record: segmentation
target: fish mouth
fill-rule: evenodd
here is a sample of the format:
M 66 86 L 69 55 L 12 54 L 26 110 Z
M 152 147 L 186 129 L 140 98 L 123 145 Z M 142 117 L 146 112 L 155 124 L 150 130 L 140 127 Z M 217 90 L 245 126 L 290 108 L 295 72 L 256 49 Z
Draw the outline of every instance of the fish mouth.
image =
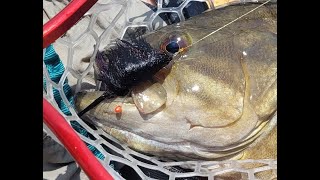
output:
M 128 111 L 134 111 L 139 113 L 139 118 L 141 118 L 145 120 L 149 119 L 156 114 L 160 112 L 164 109 L 165 105 L 164 106 L 165 100 L 164 100 L 162 104 L 152 107 L 143 107 L 141 104 L 145 105 L 151 102 L 139 102 L 135 96 L 139 96 L 131 92 L 130 91 L 127 95 L 123 96 L 118 96 L 114 98 L 106 99 L 101 102 L 97 105 L 100 110 L 99 106 L 102 106 L 103 114 L 112 118 L 114 114 L 117 114 L 114 110 L 113 112 L 114 107 L 118 105 L 122 107 L 124 112 Z M 95 100 L 99 97 L 105 92 L 103 91 L 96 91 L 93 93 L 89 91 L 80 91 L 82 92 L 78 92 L 75 96 L 75 104 L 76 108 L 75 108 L 78 113 L 84 109 L 88 106 Z M 96 111 L 96 108 L 93 108 L 93 111 Z M 149 101 L 153 101 L 151 97 Z M 120 113 L 119 113 L 120 116 L 122 114 Z M 144 95 L 146 94 L 141 94 Z
M 268 129 L 269 123 L 266 123 L 259 125 L 258 131 L 253 131 L 238 141 L 232 143 L 227 145 L 221 146 L 207 147 L 195 142 L 187 142 L 181 141 L 181 139 L 174 142 L 153 138 L 150 139 L 148 132 L 140 131 L 135 132 L 141 124 L 138 125 L 132 124 L 133 129 L 126 127 L 125 124 L 132 123 L 132 115 L 124 117 L 130 121 L 123 121 L 117 118 L 119 117 L 113 113 L 112 114 L 113 106 L 109 108 L 109 104 L 117 104 L 122 103 L 124 107 L 130 104 L 130 109 L 136 112 L 136 119 L 145 124 L 153 123 L 146 121 L 151 114 L 145 115 L 139 112 L 135 104 L 131 95 L 123 97 L 118 97 L 111 99 L 107 99 L 102 102 L 98 108 L 87 114 L 86 119 L 87 119 L 96 126 L 104 130 L 109 134 L 113 136 L 122 143 L 126 144 L 133 149 L 141 152 L 145 152 L 161 156 L 163 155 L 174 158 L 189 159 L 202 159 L 206 160 L 213 159 L 222 159 L 234 157 L 256 141 L 260 137 L 262 133 L 265 133 L 264 129 Z M 84 105 L 80 105 L 80 101 L 85 101 L 85 105 L 87 105 L 102 94 L 104 92 L 89 92 L 83 91 L 76 94 L 75 103 L 79 110 L 83 109 Z M 109 109 L 105 115 L 98 112 L 101 109 Z M 183 152 L 181 156 L 178 157 L 175 152 Z M 98 113 L 101 115 L 100 117 L 95 117 Z M 200 131 L 204 130 L 206 129 L 202 127 Z M 163 146 L 168 149 L 163 150 Z

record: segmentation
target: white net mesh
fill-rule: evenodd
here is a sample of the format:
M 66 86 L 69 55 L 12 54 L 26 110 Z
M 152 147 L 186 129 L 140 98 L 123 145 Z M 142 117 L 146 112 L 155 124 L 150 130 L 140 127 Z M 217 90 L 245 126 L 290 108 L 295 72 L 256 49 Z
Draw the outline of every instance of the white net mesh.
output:
M 163 0 L 158 0 L 157 9 L 153 11 L 139 1 L 131 0 L 101 0 L 89 10 L 81 20 L 75 25 L 63 36 L 54 43 L 54 47 L 64 64 L 65 70 L 57 84 L 50 78 L 49 73 L 45 64 L 43 74 L 45 81 L 44 96 L 65 118 L 68 123 L 77 122 L 91 136 L 85 136 L 78 132 L 79 135 L 84 142 L 96 148 L 103 155 L 98 158 L 105 168 L 112 174 L 115 179 L 123 179 L 127 178 L 118 170 L 125 167 L 126 171 L 131 171 L 142 179 L 159 179 L 159 177 L 167 179 L 211 179 L 223 179 L 228 176 L 231 179 L 256 179 L 260 177 L 276 178 L 277 161 L 272 159 L 252 160 L 205 161 L 195 161 L 177 162 L 173 161 L 165 162 L 159 157 L 148 156 L 132 150 L 125 145 L 120 144 L 117 140 L 103 131 L 87 124 L 77 116 L 77 114 L 64 92 L 64 85 L 67 79 L 74 93 L 84 89 L 94 89 L 96 87 L 93 76 L 93 64 L 97 51 L 102 50 L 109 47 L 116 38 L 123 38 L 127 30 L 131 28 L 144 27 L 148 31 L 152 31 L 167 24 L 158 16 L 164 13 L 176 13 L 177 17 L 182 21 L 187 20 L 183 12 L 192 0 L 181 1 L 179 7 L 163 7 Z M 227 3 L 218 1 L 193 0 L 193 1 L 206 2 L 210 7 L 219 8 L 234 3 L 244 2 L 244 0 L 236 1 L 231 0 Z M 54 93 L 59 93 L 63 101 L 70 111 L 71 115 L 65 115 L 60 109 L 54 97 Z M 273 119 L 271 129 L 276 123 L 276 115 Z M 146 9 L 137 12 L 137 8 Z M 268 174 L 267 176 L 262 173 Z

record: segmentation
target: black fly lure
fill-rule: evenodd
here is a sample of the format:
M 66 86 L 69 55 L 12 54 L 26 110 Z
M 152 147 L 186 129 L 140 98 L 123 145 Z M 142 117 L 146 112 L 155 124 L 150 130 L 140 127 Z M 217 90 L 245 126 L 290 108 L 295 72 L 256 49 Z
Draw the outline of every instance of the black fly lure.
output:
M 88 111 L 93 108 L 105 99 L 112 98 L 119 96 L 124 96 L 129 93 L 130 89 L 135 85 L 141 82 L 151 79 L 155 73 L 165 66 L 169 64 L 172 59 L 172 55 L 168 54 L 161 50 L 155 49 L 140 36 L 137 38 L 131 35 L 130 38 L 130 42 L 125 40 L 117 40 L 115 47 L 108 50 L 104 52 L 97 52 L 96 63 L 98 78 L 106 87 L 106 89 L 104 93 L 87 107 L 85 109 L 78 113 L 79 118 Z

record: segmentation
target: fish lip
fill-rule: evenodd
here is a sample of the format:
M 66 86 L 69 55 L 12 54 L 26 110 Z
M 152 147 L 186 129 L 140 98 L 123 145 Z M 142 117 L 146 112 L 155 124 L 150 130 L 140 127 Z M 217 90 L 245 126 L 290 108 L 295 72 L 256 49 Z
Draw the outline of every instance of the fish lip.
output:
M 131 104 L 135 105 L 135 104 L 131 95 L 131 94 L 126 95 L 128 96 L 121 96 L 117 97 L 110 102 L 110 103 L 115 102 L 117 102 L 125 104 Z

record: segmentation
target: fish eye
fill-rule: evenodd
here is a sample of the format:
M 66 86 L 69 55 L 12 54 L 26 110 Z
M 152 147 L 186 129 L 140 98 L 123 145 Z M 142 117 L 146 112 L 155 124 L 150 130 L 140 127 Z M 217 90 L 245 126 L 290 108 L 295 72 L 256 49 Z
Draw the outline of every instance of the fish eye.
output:
M 169 52 L 173 54 L 179 51 L 180 48 L 178 43 L 173 41 L 171 42 L 169 42 L 166 46 L 165 48 L 167 52 Z
M 192 43 L 190 35 L 186 33 L 178 32 L 174 32 L 170 34 L 172 35 L 166 36 L 160 41 L 160 49 L 164 51 L 168 54 L 174 54 L 182 50 L 187 47 Z

